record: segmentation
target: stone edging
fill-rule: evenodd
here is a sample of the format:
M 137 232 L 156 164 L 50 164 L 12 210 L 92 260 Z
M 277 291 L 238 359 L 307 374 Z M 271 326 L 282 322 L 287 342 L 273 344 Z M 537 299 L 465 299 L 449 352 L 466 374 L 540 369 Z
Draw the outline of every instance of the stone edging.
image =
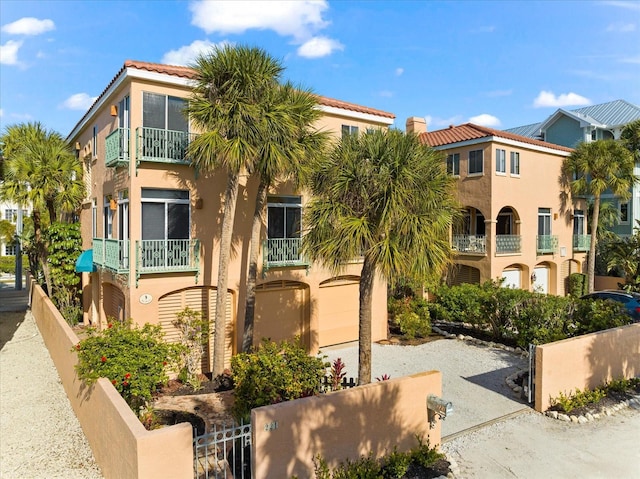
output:
M 605 417 L 613 415 L 616 411 L 630 407 L 634 409 L 640 409 L 640 394 L 629 399 L 621 401 L 619 403 L 609 407 L 602 407 L 599 413 L 588 413 L 584 415 L 578 415 L 580 416 L 566 414 L 556 411 L 547 410 L 544 414 L 549 417 L 565 422 L 584 424 Z

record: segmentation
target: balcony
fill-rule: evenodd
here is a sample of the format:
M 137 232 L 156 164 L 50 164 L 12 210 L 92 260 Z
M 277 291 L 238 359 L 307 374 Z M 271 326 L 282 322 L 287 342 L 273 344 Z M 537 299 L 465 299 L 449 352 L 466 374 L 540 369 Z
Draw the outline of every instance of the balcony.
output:
M 92 242 L 93 254 L 93 263 L 101 267 L 109 269 L 119 274 L 129 274 L 129 240 L 121 240 L 101 238 L 93 238 Z
M 130 160 L 129 147 L 130 130 L 127 128 L 118 128 L 106 137 L 106 142 L 105 146 L 106 150 L 105 157 L 105 163 L 107 167 L 118 167 L 128 165 Z
M 591 238 L 590 235 L 573 235 L 573 250 L 581 252 L 589 251 L 591 242 Z
M 521 253 L 521 235 L 496 235 L 496 254 L 516 254 Z
M 540 235 L 536 237 L 536 248 L 537 254 L 554 254 L 558 252 L 558 236 L 554 235 Z
M 453 235 L 452 240 L 452 248 L 459 253 L 474 254 L 486 254 L 486 239 L 485 235 Z
M 190 164 L 186 157 L 189 143 L 196 135 L 188 132 L 144 127 L 140 127 L 136 129 L 136 163 L 138 166 L 141 161 L 178 164 Z
M 309 262 L 303 258 L 300 252 L 301 238 L 272 238 L 264 241 L 263 246 L 263 270 L 266 271 L 272 268 L 279 267 L 304 266 L 309 266 Z
M 137 279 L 142 274 L 146 274 L 180 272 L 199 272 L 200 250 L 200 244 L 198 239 L 170 239 L 166 240 L 146 240 L 136 241 L 136 269 Z

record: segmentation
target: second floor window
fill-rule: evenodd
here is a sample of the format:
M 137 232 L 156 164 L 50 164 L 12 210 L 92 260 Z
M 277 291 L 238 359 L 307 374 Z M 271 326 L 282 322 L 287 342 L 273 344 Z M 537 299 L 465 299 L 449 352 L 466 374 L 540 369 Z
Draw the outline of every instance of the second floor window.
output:
M 538 208 L 538 236 L 546 236 L 551 235 L 551 208 Z
M 506 151 L 503 149 L 497 149 L 496 152 L 496 172 L 499 173 L 506 173 Z
M 300 196 L 270 196 L 268 200 L 267 235 L 268 239 L 300 238 L 301 234 L 301 215 L 302 209 Z
M 17 209 L 5 209 L 4 214 L 4 219 L 10 222 L 15 223 L 17 220 Z
M 460 172 L 460 157 L 459 153 L 455 153 L 447 155 L 447 172 L 453 176 L 459 176 Z
M 183 111 L 186 106 L 186 100 L 181 98 L 147 92 L 143 92 L 143 126 L 149 128 L 188 132 L 188 121 Z
M 573 235 L 581 235 L 585 234 L 585 220 L 584 211 L 575 209 L 574 212 Z
M 520 159 L 519 152 L 510 152 L 510 174 L 515 176 L 519 176 L 520 174 Z
M 483 174 L 483 150 L 475 150 L 469 152 L 468 169 L 469 174 Z
M 628 224 L 629 222 L 629 206 L 628 202 L 623 202 L 618 204 L 619 211 L 620 223 L 624 224 Z
M 190 213 L 189 192 L 181 190 L 171 190 L 142 188 L 142 240 L 190 239 Z

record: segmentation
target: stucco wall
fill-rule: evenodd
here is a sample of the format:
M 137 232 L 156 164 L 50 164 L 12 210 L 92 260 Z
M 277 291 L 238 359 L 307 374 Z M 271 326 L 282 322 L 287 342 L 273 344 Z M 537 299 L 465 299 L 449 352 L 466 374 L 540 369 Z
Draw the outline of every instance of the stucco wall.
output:
M 145 479 L 150 478 L 185 479 L 193 477 L 192 430 L 190 424 L 184 423 L 148 432 L 108 380 L 102 378 L 90 388 L 76 376 L 77 355 L 72 350 L 79 339 L 40 287 L 32 281 L 30 286 L 32 295 L 31 306 L 33 315 L 59 375 L 66 393 L 90 445 L 97 463 L 106 479 Z
M 586 388 L 593 389 L 612 379 L 629 378 L 640 376 L 640 323 L 626 326 L 542 345 L 537 347 L 535 361 L 536 368 L 535 377 L 535 409 L 541 413 L 550 407 L 550 398 L 558 397 L 559 393 L 568 394 L 578 388 L 582 390 Z
M 426 399 L 429 394 L 441 395 L 442 385 L 442 374 L 438 371 L 429 371 L 407 377 L 374 383 L 355 388 L 254 409 L 251 416 L 253 454 L 261 460 L 254 461 L 252 478 L 256 479 L 287 478 L 296 475 L 301 478 L 313 477 L 313 458 L 319 454 L 332 467 L 348 458 L 353 460 L 372 452 L 377 458 L 392 451 L 395 446 L 402 452 L 416 446 L 416 434 L 429 439 L 431 446 L 439 445 L 441 438 L 441 425 L 438 419 L 434 428 L 430 430 L 427 416 Z
M 623 283 L 625 282 L 624 278 L 607 276 L 594 276 L 594 290 L 597 291 L 608 289 L 612 289 L 616 290 L 619 289 L 618 283 Z

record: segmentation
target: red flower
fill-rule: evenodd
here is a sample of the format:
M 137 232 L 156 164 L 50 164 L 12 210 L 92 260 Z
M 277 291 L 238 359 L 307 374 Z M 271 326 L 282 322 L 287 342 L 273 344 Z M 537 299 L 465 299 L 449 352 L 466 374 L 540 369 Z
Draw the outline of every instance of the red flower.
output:
M 128 382 L 127 381 L 123 381 L 123 386 L 128 386 Z
M 78 350 L 78 352 L 81 348 L 80 344 L 78 343 L 76 346 L 76 350 Z
M 167 362 L 165 361 L 163 361 L 163 366 L 166 366 L 167 364 Z
M 128 379 L 132 376 L 130 375 L 132 374 L 128 373 L 126 374 L 125 375 L 125 379 Z
M 117 382 L 116 380 L 112 380 L 112 384 L 115 386 Z
M 102 363 L 106 362 L 107 360 L 108 359 L 104 356 L 102 356 L 101 359 Z
M 113 324 L 112 323 L 108 323 L 108 326 L 107 324 L 108 328 L 112 328 Z

